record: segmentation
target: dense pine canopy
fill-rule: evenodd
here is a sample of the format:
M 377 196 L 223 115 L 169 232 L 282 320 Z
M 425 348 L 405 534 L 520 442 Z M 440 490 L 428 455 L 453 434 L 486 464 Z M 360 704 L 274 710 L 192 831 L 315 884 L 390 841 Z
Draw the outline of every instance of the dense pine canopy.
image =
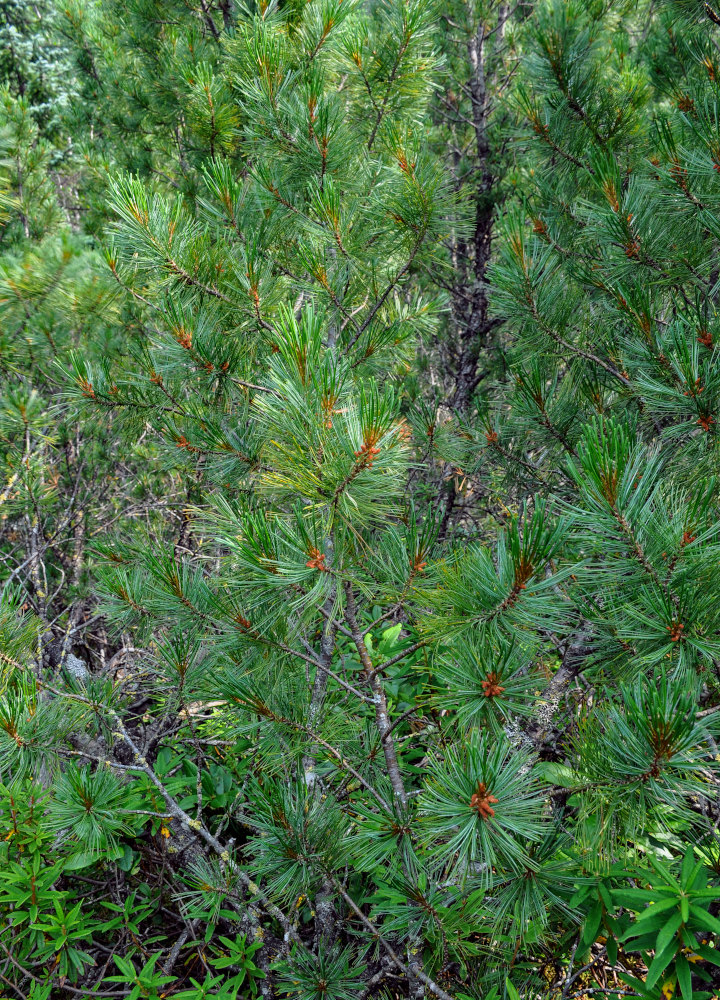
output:
M 248 0 L 0 0 L 0 1000 L 95 998 L 574 1000 L 587 997 L 714 1000 L 720 990 L 720 14 L 715 0 Z

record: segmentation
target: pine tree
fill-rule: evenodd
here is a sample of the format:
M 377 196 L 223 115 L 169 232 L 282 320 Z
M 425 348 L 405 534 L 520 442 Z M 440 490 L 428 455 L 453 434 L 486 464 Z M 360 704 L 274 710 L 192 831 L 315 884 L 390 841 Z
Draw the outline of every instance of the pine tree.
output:
M 716 489 L 718 228 L 717 11 L 710 5 L 545 2 L 512 14 L 513 83 L 502 85 L 504 6 L 444 12 L 460 35 L 485 45 L 501 104 L 492 129 L 463 111 L 478 95 L 436 8 L 424 0 L 366 4 L 335 0 L 250 6 L 166 2 L 67 7 L 63 32 L 83 73 L 66 127 L 83 141 L 75 188 L 86 234 L 103 241 L 104 277 L 87 235 L 71 231 L 24 102 L 7 98 L 5 313 L 17 324 L 2 353 L 26 396 L 9 394 L 2 443 L 8 485 L 0 499 L 25 528 L 28 572 L 5 530 L 3 555 L 23 588 L 0 606 L 0 809 L 8 834 L 1 842 L 0 913 L 10 932 L 1 976 L 33 995 L 220 996 L 570 997 L 623 991 L 650 999 L 711 997 L 716 981 L 720 860 L 717 847 L 718 498 Z M 68 483 L 47 488 L 60 443 L 74 420 L 99 472 L 118 463 L 110 501 L 80 501 L 94 525 L 91 597 L 108 633 L 79 672 L 65 642 L 49 657 L 48 636 L 75 634 L 68 599 L 60 531 Z M 426 124 L 443 92 L 477 150 L 445 172 L 446 123 Z M 457 368 L 441 374 L 447 411 L 438 410 L 423 353 L 441 354 L 448 308 L 458 336 Z M 468 226 L 468 202 L 474 205 L 475 249 L 454 272 L 447 258 Z M 472 274 L 471 309 L 463 314 L 462 274 Z M 49 246 L 71 255 L 56 277 Z M 492 380 L 476 370 L 482 352 L 492 355 Z
M 58 30 L 58 13 L 53 4 L 40 0 L 31 4 L 22 3 L 17 0 L 3 0 L 0 9 L 0 84 L 8 88 L 13 95 L 26 101 L 33 119 L 49 133 L 57 130 L 63 110 L 67 104 L 72 86 L 69 53 Z
M 471 407 L 473 393 L 496 365 L 494 356 L 500 317 L 491 315 L 491 293 L 487 277 L 498 210 L 506 196 L 508 106 L 501 95 L 516 70 L 519 52 L 515 46 L 515 35 L 526 11 L 522 4 L 513 7 L 493 0 L 489 3 L 457 3 L 442 8 L 439 39 L 445 57 L 433 114 L 437 121 L 436 150 L 447 163 L 456 200 L 447 246 L 448 256 L 445 269 L 435 268 L 432 282 L 447 290 L 449 301 L 448 330 L 440 346 L 444 364 L 438 373 L 450 409 L 464 415 Z
M 117 315 L 113 283 L 101 272 L 84 239 L 70 228 L 63 202 L 69 194 L 52 168 L 56 146 L 41 135 L 27 98 L 13 98 L 8 89 L 0 93 L 2 161 L 1 182 L 4 217 L 0 223 L 0 288 L 2 323 L 0 350 L 4 387 L 0 416 L 2 477 L 4 595 L 19 587 L 46 625 L 55 617 L 53 602 L 57 599 L 62 614 L 67 610 L 67 585 L 77 590 L 83 571 L 90 494 L 100 501 L 92 480 L 103 469 L 98 441 L 82 448 L 80 427 L 67 422 L 67 406 L 58 406 L 60 390 L 56 365 L 77 342 L 81 329 L 91 326 L 96 331 L 98 352 L 112 343 Z

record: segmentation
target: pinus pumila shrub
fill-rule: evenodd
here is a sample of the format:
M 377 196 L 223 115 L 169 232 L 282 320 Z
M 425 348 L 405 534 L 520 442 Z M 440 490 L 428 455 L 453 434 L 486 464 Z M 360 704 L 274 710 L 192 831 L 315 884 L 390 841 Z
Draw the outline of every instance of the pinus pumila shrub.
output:
M 15 166 L 6 168 L 13 267 L 45 237 L 23 225 L 48 202 L 59 239 L 76 239 L 88 264 L 33 300 L 64 337 L 43 360 L 49 387 L 32 412 L 11 400 L 31 387 L 28 358 L 8 354 L 4 504 L 25 535 L 2 534 L 9 577 L 0 618 L 0 749 L 2 978 L 26 996 L 481 997 L 713 996 L 715 985 L 718 883 L 718 505 L 716 479 L 719 141 L 717 111 L 719 12 L 707 4 L 541 3 L 512 11 L 467 5 L 459 21 L 425 0 L 263 5 L 144 3 L 69 6 L 61 22 L 80 72 L 67 121 L 83 144 L 76 191 L 88 212 L 81 235 L 41 176 L 25 211 Z M 82 428 L 82 444 L 115 485 L 105 510 L 80 475 L 91 538 L 66 591 L 74 551 L 54 542 L 72 475 L 58 485 L 49 471 L 62 445 L 51 432 L 55 413 Z M 459 57 L 457 37 L 469 39 L 459 95 L 444 118 L 437 103 Z M 90 274 L 103 294 L 78 330 L 67 318 Z M 473 203 L 468 178 L 503 173 L 502 190 Z M 476 117 L 480 84 L 490 80 L 502 114 Z M 496 143 L 452 160 L 462 119 L 465 139 Z M 27 296 L 15 293 L 1 307 L 20 324 Z

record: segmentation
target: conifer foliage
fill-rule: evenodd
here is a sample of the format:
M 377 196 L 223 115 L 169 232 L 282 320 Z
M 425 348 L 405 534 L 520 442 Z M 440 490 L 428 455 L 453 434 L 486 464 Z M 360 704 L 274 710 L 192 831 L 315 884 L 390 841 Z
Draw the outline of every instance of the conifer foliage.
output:
M 0 413 L 0 979 L 8 996 L 161 998 L 575 998 L 598 995 L 711 1000 L 720 985 L 719 733 L 720 527 L 717 480 L 720 196 L 719 13 L 711 3 L 559 2 L 436 5 L 429 0 L 305 0 L 241 5 L 228 0 L 74 0 L 5 19 L 16 45 L 0 96 L 0 366 L 4 385 Z M 36 53 L 51 39 L 51 70 Z

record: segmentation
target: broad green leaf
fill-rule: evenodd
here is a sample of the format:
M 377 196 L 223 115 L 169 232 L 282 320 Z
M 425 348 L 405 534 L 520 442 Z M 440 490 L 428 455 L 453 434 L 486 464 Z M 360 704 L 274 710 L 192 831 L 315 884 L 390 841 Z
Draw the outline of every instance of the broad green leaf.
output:
M 683 1000 L 692 1000 L 692 992 L 690 967 L 688 962 L 681 954 L 676 958 L 675 966 L 679 984 L 682 992 Z
M 682 922 L 681 913 L 675 913 L 662 928 L 658 934 L 656 942 L 656 951 L 662 951 L 666 947 L 670 940 L 674 937 Z
M 613 935 L 607 938 L 606 949 L 608 959 L 612 968 L 616 965 L 618 954 L 618 944 L 617 940 Z
M 506 977 L 505 984 L 507 993 L 509 1000 L 521 1000 L 519 992 L 516 988 L 512 983 L 509 978 Z
M 610 893 L 605 883 L 601 881 L 598 886 L 599 892 L 604 904 L 609 911 L 612 912 L 614 908 Z
M 694 854 L 693 849 L 690 845 L 686 851 L 683 860 L 681 869 L 680 880 L 682 885 L 687 885 L 694 867 Z
M 694 950 L 706 961 L 717 966 L 720 966 L 720 954 L 717 949 L 699 943 L 694 946 Z
M 691 904 L 689 909 L 693 916 L 703 927 L 713 931 L 715 933 L 720 934 L 720 921 L 715 917 L 705 910 L 697 906 Z
M 656 954 L 650 965 L 646 979 L 646 984 L 649 989 L 656 984 L 670 963 L 676 951 L 676 949 L 674 941 L 670 941 L 664 950 Z
M 675 898 L 660 901 L 649 906 L 638 914 L 636 918 L 636 923 L 651 919 L 672 908 L 677 907 L 679 901 Z
M 583 946 L 588 947 L 596 940 L 602 917 L 602 904 L 599 901 L 595 902 L 588 915 L 583 932 Z

